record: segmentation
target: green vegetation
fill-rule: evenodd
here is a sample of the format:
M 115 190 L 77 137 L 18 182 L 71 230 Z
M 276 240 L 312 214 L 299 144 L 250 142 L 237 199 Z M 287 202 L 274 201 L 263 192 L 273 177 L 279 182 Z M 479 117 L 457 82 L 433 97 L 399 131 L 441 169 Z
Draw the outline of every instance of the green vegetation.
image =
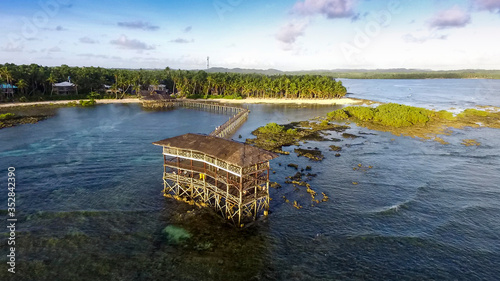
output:
M 93 106 L 97 103 L 96 102 L 95 100 L 80 100 L 79 102 L 80 106 L 85 107 Z
M 260 134 L 284 134 L 293 135 L 297 134 L 297 130 L 295 129 L 290 129 L 286 130 L 284 126 L 281 126 L 276 123 L 268 123 L 267 125 L 258 129 Z
M 170 93 L 174 93 L 177 97 L 200 98 L 219 98 L 240 99 L 249 97 L 264 98 L 337 98 L 342 97 L 346 94 L 346 90 L 341 81 L 337 81 L 329 76 L 311 75 L 291 75 L 285 74 L 275 75 L 228 73 L 208 73 L 202 70 L 198 71 L 172 70 L 168 67 L 163 70 L 150 70 L 108 69 L 97 67 L 70 67 L 66 65 L 55 67 L 47 67 L 34 64 L 28 65 L 0 64 L 0 81 L 18 86 L 17 90 L 13 96 L 2 96 L 0 100 L 16 100 L 29 101 L 75 99 L 83 99 L 90 93 L 95 92 L 99 93 L 99 98 L 122 98 L 126 96 L 136 96 L 137 92 L 144 90 L 157 89 L 156 85 L 163 84 Z M 54 83 L 66 81 L 69 77 L 78 87 L 78 94 L 56 96 L 52 87 Z M 110 85 L 109 89 L 105 89 L 104 85 Z
M 297 145 L 301 141 L 313 140 L 318 141 L 326 140 L 321 134 L 323 131 L 332 130 L 339 132 L 343 132 L 350 127 L 328 123 L 328 120 L 321 122 L 310 122 L 306 121 L 300 122 L 294 122 L 284 125 L 279 125 L 275 123 L 270 123 L 253 131 L 252 134 L 258 137 L 254 139 L 247 139 L 246 143 L 252 144 L 258 147 L 271 151 L 283 154 L 290 154 L 281 150 L 283 146 Z
M 470 79 L 474 78 L 493 79 L 500 79 L 500 70 L 465 70 L 443 71 L 428 71 L 404 69 L 390 69 L 388 70 L 360 70 L 340 71 L 336 70 L 328 71 L 305 71 L 291 72 L 291 74 L 302 74 L 321 75 L 353 79 Z
M 91 92 L 87 97 L 90 99 L 88 100 L 80 100 L 79 104 L 81 105 L 79 106 L 85 107 L 94 106 L 96 103 L 95 98 L 99 97 L 99 94 L 95 92 Z
M 329 120 L 348 120 L 355 121 L 358 125 L 366 127 L 370 129 L 392 132 L 394 134 L 425 138 L 432 138 L 442 143 L 447 143 L 441 139 L 436 137 L 437 134 L 450 134 L 446 129 L 451 127 L 456 128 L 462 128 L 467 126 L 474 127 L 484 126 L 485 127 L 500 128 L 500 112 L 491 112 L 474 109 L 466 109 L 455 117 L 451 112 L 445 111 L 435 111 L 422 108 L 391 103 L 373 107 L 351 106 L 328 113 Z
M 409 127 L 415 125 L 425 125 L 433 116 L 437 116 L 436 112 L 422 108 L 407 106 L 398 104 L 390 103 L 381 105 L 375 108 L 359 106 L 351 106 L 328 113 L 328 117 L 333 120 L 338 119 L 342 120 L 347 119 L 352 119 L 356 121 L 365 121 L 372 122 L 387 126 L 399 128 L 400 127 Z M 442 112 L 441 115 L 448 116 Z
M 18 116 L 11 113 L 8 113 L 4 114 L 0 114 L 0 129 L 12 127 L 23 124 L 34 124 L 38 122 L 46 119 L 50 117 L 51 116 L 46 115 L 26 116 Z
M 490 115 L 490 113 L 488 112 L 475 109 L 466 109 L 461 113 L 457 115 L 457 117 L 462 118 L 478 116 L 479 117 L 486 117 Z
M 6 120 L 11 119 L 15 117 L 15 114 L 11 113 L 7 113 L 3 114 L 0 114 L 0 120 Z

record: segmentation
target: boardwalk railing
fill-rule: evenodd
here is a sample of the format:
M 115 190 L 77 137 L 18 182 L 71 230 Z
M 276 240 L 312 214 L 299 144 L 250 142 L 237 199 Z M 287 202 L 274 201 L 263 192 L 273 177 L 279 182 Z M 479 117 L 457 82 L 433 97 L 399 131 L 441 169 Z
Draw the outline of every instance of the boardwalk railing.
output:
M 237 128 L 243 124 L 246 120 L 250 111 L 247 109 L 241 109 L 241 111 L 239 112 L 222 125 L 218 127 L 212 132 L 208 135 L 224 138 L 231 136 Z
M 236 130 L 238 128 L 245 122 L 247 118 L 250 111 L 244 108 L 224 105 L 219 103 L 207 101 L 201 101 L 183 100 L 172 99 L 168 100 L 143 100 L 143 106 L 153 108 L 164 108 L 180 106 L 190 108 L 202 109 L 206 109 L 226 113 L 236 113 L 226 122 L 220 126 L 219 126 L 212 132 L 208 135 L 217 137 L 226 138 L 232 136 Z

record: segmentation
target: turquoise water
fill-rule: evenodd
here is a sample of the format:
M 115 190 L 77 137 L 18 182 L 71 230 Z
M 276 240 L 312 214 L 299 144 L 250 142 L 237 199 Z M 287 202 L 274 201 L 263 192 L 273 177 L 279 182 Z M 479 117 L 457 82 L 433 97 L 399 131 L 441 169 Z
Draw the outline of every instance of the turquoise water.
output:
M 153 141 L 189 132 L 208 133 L 231 117 L 211 112 L 182 109 L 156 112 L 144 111 L 137 105 L 104 105 L 93 108 L 60 108 L 55 117 L 34 125 L 26 125 L 0 130 L 0 154 L 1 180 L 7 183 L 7 166 L 16 167 L 17 259 L 15 279 L 5 269 L 0 272 L 0 280 L 338 280 L 497 280 L 500 275 L 500 164 L 500 130 L 465 128 L 443 138 L 449 145 L 403 137 L 352 126 L 347 132 L 361 137 L 345 140 L 339 133 L 331 132 L 331 138 L 340 138 L 341 142 L 308 142 L 300 146 L 322 149 L 325 159 L 320 163 L 293 154 L 294 147 L 284 148 L 293 153 L 273 160 L 271 180 L 282 184 L 281 188 L 271 190 L 271 212 L 268 218 L 247 229 L 237 230 L 227 225 L 214 213 L 161 197 L 162 148 L 151 145 Z M 248 105 L 251 112 L 248 120 L 234 136 L 235 140 L 249 138 L 252 130 L 269 122 L 285 123 L 313 118 L 338 108 L 333 106 L 292 106 Z M 308 181 L 318 194 L 325 193 L 331 200 L 315 204 L 304 188 L 285 184 L 285 178 L 298 172 L 286 165 L 290 163 L 312 167 L 310 173 L 317 174 Z M 441 92 L 465 93 L 463 81 L 473 87 L 476 80 L 460 80 L 455 89 L 449 83 Z M 184 229 L 191 237 L 181 242 L 169 238 L 168 229 Z M 360 93 L 353 93 L 354 97 L 371 98 L 361 90 L 364 81 L 347 80 L 343 83 L 352 90 L 358 86 Z M 422 91 L 416 100 L 433 100 L 436 90 Z M 442 107 L 468 107 L 467 97 L 460 97 L 457 106 L 443 101 Z M 466 147 L 461 144 L 463 139 L 477 139 L 481 146 Z M 2 230 L 1 253 L 7 253 L 6 231 Z M 332 144 L 343 147 L 339 158 L 328 148 Z M 390 88 L 394 102 L 403 97 L 388 84 L 382 86 Z M 0 197 L 5 206 L 0 208 L 5 216 L 7 192 L 3 192 Z M 436 80 L 418 80 L 421 84 L 429 83 L 429 89 L 435 87 Z M 291 206 L 294 200 L 304 207 L 299 210 Z M 496 100 L 482 97 L 479 90 L 477 100 Z M 407 83 L 385 80 L 380 83 Z M 6 254 L 2 254 L 1 263 L 6 261 Z M 381 95 L 374 89 L 372 96 Z

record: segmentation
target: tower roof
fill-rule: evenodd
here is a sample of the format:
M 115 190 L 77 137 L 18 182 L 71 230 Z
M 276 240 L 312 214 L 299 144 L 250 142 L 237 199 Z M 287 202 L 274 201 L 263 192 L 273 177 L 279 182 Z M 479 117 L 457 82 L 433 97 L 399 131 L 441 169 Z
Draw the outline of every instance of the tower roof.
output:
M 213 157 L 234 165 L 241 167 L 245 167 L 271 160 L 279 156 L 272 152 L 246 144 L 234 141 L 212 136 L 188 133 L 186 134 L 170 138 L 155 142 L 152 144 L 185 150 L 189 150 L 199 152 Z

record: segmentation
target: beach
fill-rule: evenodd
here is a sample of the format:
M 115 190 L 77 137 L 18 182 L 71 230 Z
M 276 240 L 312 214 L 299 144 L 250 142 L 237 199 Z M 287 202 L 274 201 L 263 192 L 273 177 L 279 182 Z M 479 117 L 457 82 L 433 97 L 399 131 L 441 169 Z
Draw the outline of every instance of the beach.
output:
M 220 99 L 200 100 L 203 101 L 213 101 L 222 103 L 241 104 L 290 104 L 310 104 L 333 105 L 360 104 L 365 102 L 365 100 L 349 98 L 331 99 L 284 99 L 249 98 L 245 99 Z M 6 103 L 0 104 L 0 108 L 23 106 L 52 105 L 63 105 L 72 102 L 79 103 L 79 100 L 63 100 L 59 101 L 50 101 L 28 102 Z M 130 99 L 97 99 L 96 104 L 118 104 L 139 103 L 143 102 L 139 99 L 128 98 Z
M 242 104 L 310 104 L 333 105 L 359 104 L 364 103 L 364 100 L 350 98 L 330 99 L 284 99 L 262 98 L 248 98 L 244 99 L 214 99 L 212 100 L 223 103 Z

